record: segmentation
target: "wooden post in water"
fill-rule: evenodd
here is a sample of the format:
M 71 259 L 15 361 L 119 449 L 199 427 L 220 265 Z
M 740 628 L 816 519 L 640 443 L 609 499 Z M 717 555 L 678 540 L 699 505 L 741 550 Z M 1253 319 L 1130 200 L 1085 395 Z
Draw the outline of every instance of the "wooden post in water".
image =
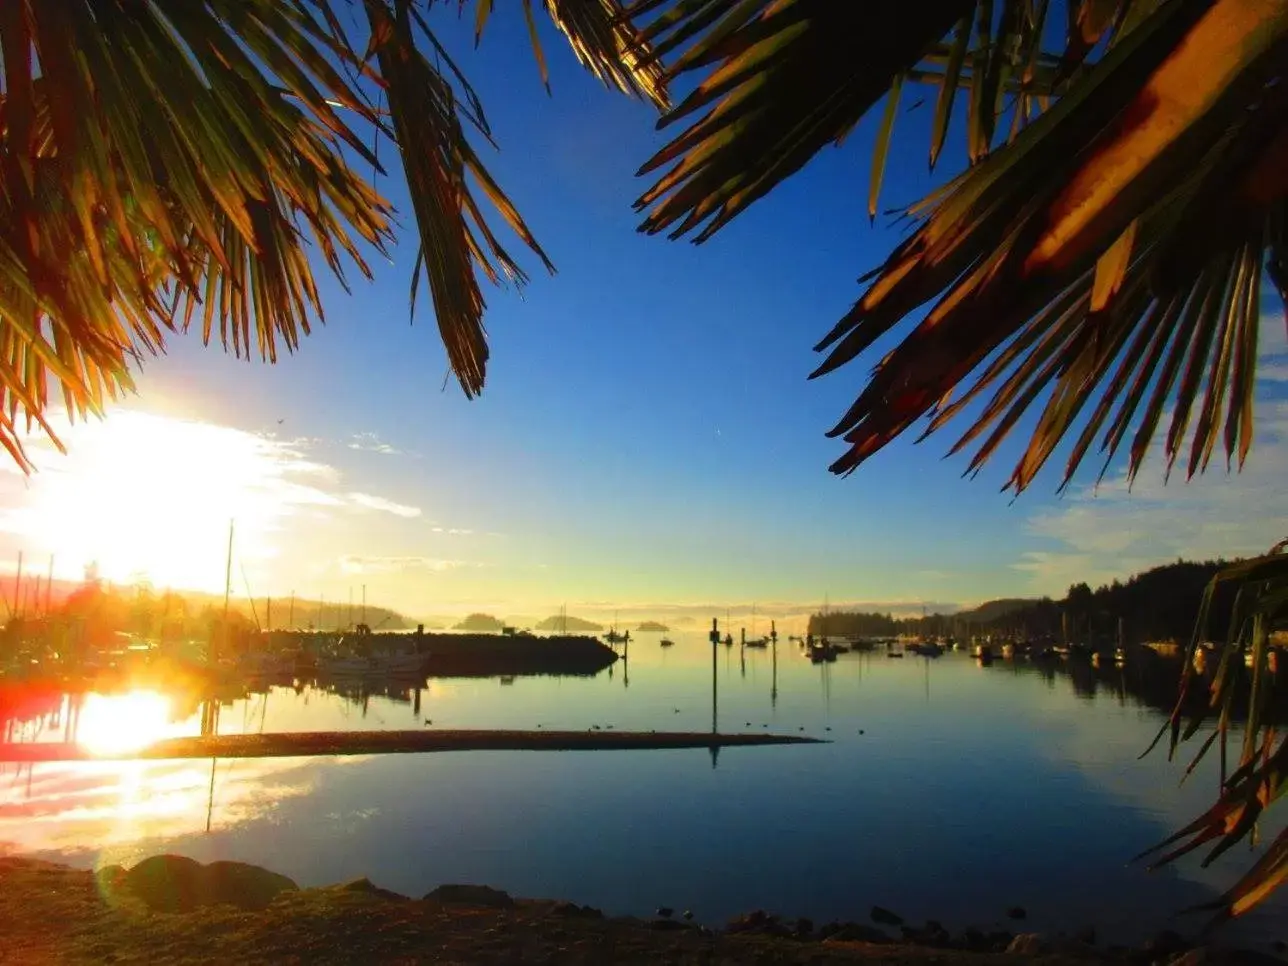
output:
M 777 637 L 776 630 L 771 634 L 772 658 L 771 697 L 771 708 L 776 707 L 777 691 Z
M 720 639 L 718 627 L 718 619 L 713 618 L 712 629 L 710 633 L 710 638 L 712 646 L 712 733 L 717 735 L 718 731 L 717 723 L 718 719 L 717 710 L 718 706 L 717 701 L 717 652 Z

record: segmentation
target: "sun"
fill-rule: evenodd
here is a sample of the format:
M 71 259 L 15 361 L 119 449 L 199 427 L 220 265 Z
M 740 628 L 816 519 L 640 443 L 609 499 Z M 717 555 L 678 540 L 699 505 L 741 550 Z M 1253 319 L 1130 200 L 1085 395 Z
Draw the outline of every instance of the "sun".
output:
M 93 755 L 103 757 L 136 752 L 169 734 L 171 702 L 168 697 L 153 691 L 136 690 L 120 695 L 89 694 L 80 709 L 76 734 L 78 743 Z
M 61 455 L 36 436 L 28 445 L 40 470 L 0 513 L 0 528 L 55 556 L 70 577 L 89 561 L 98 562 L 100 577 L 130 584 L 143 574 L 155 585 L 216 592 L 223 590 L 229 521 L 236 519 L 238 557 L 242 560 L 268 560 L 277 550 L 271 539 L 286 517 L 301 504 L 320 504 L 335 499 L 311 485 L 325 469 L 307 460 L 285 443 L 229 427 L 123 409 L 104 420 L 73 424 L 61 433 L 68 452 Z

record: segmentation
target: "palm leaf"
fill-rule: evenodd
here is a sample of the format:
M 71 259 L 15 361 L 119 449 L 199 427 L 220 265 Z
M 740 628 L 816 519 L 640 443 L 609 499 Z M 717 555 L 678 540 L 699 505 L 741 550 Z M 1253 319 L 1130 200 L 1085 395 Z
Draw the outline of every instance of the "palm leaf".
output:
M 383 175 L 370 135 L 393 138 L 402 158 L 437 321 L 453 367 L 468 395 L 482 388 L 487 356 L 479 275 L 493 281 L 525 277 L 488 222 L 499 217 L 547 267 L 549 261 L 472 146 L 472 137 L 491 138 L 482 107 L 464 75 L 428 27 L 425 0 L 363 0 L 369 31 L 361 51 L 329 0 L 71 0 L 64 3 L 0 4 L 0 425 L 0 444 L 27 469 L 21 438 L 34 422 L 58 442 L 46 420 L 52 380 L 70 416 L 99 413 L 107 399 L 132 388 L 131 367 L 191 325 L 238 355 L 276 361 L 324 318 L 312 253 L 345 285 L 350 268 L 369 278 L 368 257 L 388 253 L 393 210 L 354 166 Z M 665 103 L 659 68 L 641 63 L 651 55 L 612 0 L 548 0 L 546 6 L 584 64 L 612 85 Z M 388 112 L 374 106 L 372 90 L 389 100 Z
M 1192 822 L 1146 852 L 1145 856 L 1162 853 L 1153 863 L 1161 866 L 1204 846 L 1211 846 L 1203 864 L 1209 864 L 1230 848 L 1252 834 L 1261 813 L 1288 790 L 1288 737 L 1278 737 L 1264 715 L 1270 696 L 1270 631 L 1288 625 L 1288 557 L 1281 544 L 1264 556 L 1240 562 L 1218 571 L 1205 591 L 1186 659 L 1177 704 L 1151 748 L 1167 736 L 1170 755 L 1201 730 L 1214 710 L 1219 716 L 1218 723 L 1205 740 L 1186 771 L 1189 775 L 1214 745 L 1220 749 L 1222 761 L 1226 761 L 1230 719 L 1237 694 L 1246 687 L 1249 694 L 1248 715 L 1237 766 L 1228 776 L 1223 774 L 1219 801 Z M 1281 834 L 1265 853 L 1220 899 L 1198 908 L 1216 913 L 1216 921 L 1241 915 L 1261 901 L 1288 876 L 1288 833 Z M 1207 707 L 1198 709 L 1185 723 L 1182 710 L 1195 679 L 1194 654 L 1204 641 L 1222 639 L 1219 666 L 1210 683 Z M 1222 600 L 1227 600 L 1230 614 L 1228 631 L 1218 636 L 1216 626 Z M 1250 681 L 1243 678 L 1244 666 L 1251 668 Z
M 1253 0 L 1082 0 L 1068 5 L 1069 31 L 1062 51 L 1040 48 L 1048 4 L 985 0 L 954 5 L 931 0 L 892 7 L 788 0 L 754 3 L 743 0 L 643 0 L 630 9 L 657 53 L 675 55 L 667 79 L 703 70 L 706 76 L 662 121 L 689 125 L 641 169 L 664 172 L 636 205 L 647 213 L 640 229 L 704 241 L 846 131 L 902 78 L 939 87 L 931 134 L 931 162 L 941 153 L 958 87 L 967 89 L 966 145 L 975 165 L 911 212 L 921 226 L 874 274 L 865 294 L 817 347 L 829 353 L 815 376 L 841 368 L 925 305 L 930 313 L 881 363 L 833 432 L 850 445 L 832 469 L 847 474 L 927 414 L 935 431 L 991 387 L 997 396 L 954 446 L 985 437 L 969 468 L 976 471 L 998 449 L 1029 406 L 1044 405 L 1044 413 L 1007 485 L 1022 491 L 1069 432 L 1079 437 L 1062 481 L 1071 481 L 1099 433 L 1107 470 L 1141 406 L 1150 429 L 1133 439 L 1127 472 L 1138 473 L 1162 410 L 1173 408 L 1164 451 L 1169 469 L 1188 445 L 1187 475 L 1204 469 L 1220 441 L 1229 460 L 1244 461 L 1251 443 L 1259 260 L 1280 264 L 1288 136 L 1276 53 L 1285 39 L 1283 4 Z M 1040 320 L 1067 334 L 1047 366 L 1005 349 L 1027 331 L 1026 345 L 1047 344 L 1032 326 Z M 870 209 L 874 210 L 893 117 L 888 109 L 874 153 Z M 1049 309 L 1071 292 L 1088 296 L 1072 314 Z M 1010 134 L 999 148 L 994 133 L 1010 110 Z M 1172 375 L 1150 387 L 1161 365 Z

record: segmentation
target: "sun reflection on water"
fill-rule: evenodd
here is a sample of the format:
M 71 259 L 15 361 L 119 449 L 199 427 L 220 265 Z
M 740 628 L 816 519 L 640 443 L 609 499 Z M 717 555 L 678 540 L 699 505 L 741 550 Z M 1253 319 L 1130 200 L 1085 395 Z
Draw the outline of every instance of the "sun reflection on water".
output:
M 154 691 L 138 690 L 119 695 L 89 694 L 79 712 L 77 742 L 94 756 L 119 755 L 140 750 L 170 734 L 171 702 L 169 697 Z

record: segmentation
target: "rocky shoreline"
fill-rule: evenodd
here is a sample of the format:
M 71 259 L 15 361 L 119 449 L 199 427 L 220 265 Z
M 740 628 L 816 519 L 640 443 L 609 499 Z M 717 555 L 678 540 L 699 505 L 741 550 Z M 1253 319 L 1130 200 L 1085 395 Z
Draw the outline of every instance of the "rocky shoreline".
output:
M 252 865 L 233 862 L 202 863 L 169 854 L 147 858 L 130 869 L 114 866 L 92 872 L 20 857 L 0 857 L 0 962 L 29 963 L 126 962 L 330 962 L 607 964 L 661 962 L 687 964 L 794 963 L 992 964 L 1113 962 L 1136 965 L 1186 966 L 1283 963 L 1275 953 L 1197 946 L 1168 931 L 1137 948 L 1103 947 L 1089 929 L 1076 936 L 1046 936 L 1023 932 L 966 930 L 955 934 L 938 923 L 908 924 L 892 911 L 874 906 L 868 922 L 815 924 L 807 919 L 787 920 L 757 910 L 714 930 L 692 923 L 685 912 L 660 907 L 655 918 L 608 917 L 596 909 L 567 902 L 519 899 L 483 885 L 443 885 L 418 899 L 385 890 L 365 879 L 325 888 L 301 889 L 289 878 Z M 1023 910 L 1010 911 L 1018 926 Z

